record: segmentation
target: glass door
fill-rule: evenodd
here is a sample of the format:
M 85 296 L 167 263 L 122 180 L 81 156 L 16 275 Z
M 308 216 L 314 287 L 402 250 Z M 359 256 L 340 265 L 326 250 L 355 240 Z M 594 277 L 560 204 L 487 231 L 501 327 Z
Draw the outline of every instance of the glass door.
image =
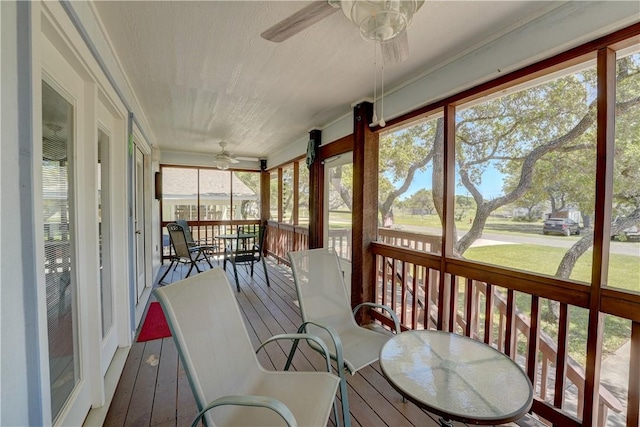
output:
M 104 131 L 98 128 L 97 184 L 98 228 L 100 290 L 101 323 L 102 343 L 102 374 L 105 374 L 117 348 L 117 336 L 114 325 L 114 291 L 111 276 L 111 233 L 109 172 L 110 168 L 109 162 L 110 136 Z
M 46 298 L 52 419 L 56 420 L 80 379 L 79 343 L 78 330 L 77 287 L 74 226 L 73 156 L 74 140 L 74 109 L 72 104 L 47 83 L 43 81 L 42 88 L 43 122 L 42 171 L 43 212 Z
M 137 302 L 141 297 L 146 285 L 145 240 L 145 211 L 144 207 L 145 195 L 145 162 L 144 153 L 136 146 L 135 150 L 134 187 L 134 230 L 135 234 L 134 239 L 136 258 L 136 278 Z

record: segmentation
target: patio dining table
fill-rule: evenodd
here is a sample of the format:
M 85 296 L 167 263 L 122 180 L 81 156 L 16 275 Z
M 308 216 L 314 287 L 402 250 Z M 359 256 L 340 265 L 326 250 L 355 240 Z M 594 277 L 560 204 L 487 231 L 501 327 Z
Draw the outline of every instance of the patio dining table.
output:
M 215 236 L 215 237 L 223 242 L 223 247 L 226 247 L 226 242 L 232 242 L 238 240 L 245 242 L 250 239 L 254 239 L 258 236 L 257 232 L 242 232 L 244 233 L 239 233 L 223 234 Z
M 407 399 L 422 408 L 441 416 L 440 423 L 443 427 L 452 426 L 451 420 L 472 424 L 494 425 L 515 421 L 523 417 L 532 406 L 533 398 L 533 388 L 525 372 L 509 357 L 490 346 L 465 336 L 442 331 L 422 330 L 405 332 L 391 338 L 381 349 L 379 361 L 382 372 L 392 386 Z

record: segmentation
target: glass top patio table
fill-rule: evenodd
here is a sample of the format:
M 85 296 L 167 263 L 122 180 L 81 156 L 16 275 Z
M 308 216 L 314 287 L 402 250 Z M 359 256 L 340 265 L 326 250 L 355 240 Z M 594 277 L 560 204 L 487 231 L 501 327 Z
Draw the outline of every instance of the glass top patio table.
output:
M 391 338 L 381 349 L 379 361 L 383 373 L 389 382 L 400 394 L 420 407 L 442 416 L 441 424 L 446 426 L 450 420 L 476 424 L 500 424 L 514 421 L 522 417 L 531 407 L 533 399 L 533 389 L 528 377 L 516 363 L 504 354 L 483 343 L 464 336 L 441 331 L 422 330 L 404 332 Z
M 229 246 L 229 250 L 236 250 L 233 247 L 233 241 L 237 240 L 242 242 L 240 246 L 244 249 L 247 245 L 247 242 L 253 239 L 257 238 L 258 234 L 255 232 L 246 232 L 242 233 L 224 234 L 214 236 L 218 239 L 225 241 L 231 241 L 231 246 Z M 225 259 L 231 254 L 227 253 L 226 252 Z
M 216 238 L 225 240 L 242 239 L 246 239 L 255 238 L 257 235 L 257 233 L 243 233 L 237 234 L 223 234 L 215 236 Z

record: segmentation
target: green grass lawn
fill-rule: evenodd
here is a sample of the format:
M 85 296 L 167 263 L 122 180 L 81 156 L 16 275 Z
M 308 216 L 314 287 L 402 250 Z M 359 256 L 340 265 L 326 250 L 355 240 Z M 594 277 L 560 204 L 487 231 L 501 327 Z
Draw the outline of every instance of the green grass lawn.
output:
M 567 249 L 544 246 L 511 244 L 479 247 L 471 248 L 465 252 L 464 256 L 468 259 L 549 275 L 553 274 Z M 638 257 L 616 254 L 610 254 L 609 284 L 618 288 L 636 291 L 640 291 L 640 265 Z M 585 361 L 588 318 L 588 310 L 571 306 L 570 311 L 569 353 L 575 360 L 584 365 Z M 622 345 L 630 336 L 630 321 L 607 315 L 605 319 L 605 331 L 603 339 L 603 357 L 609 355 Z M 590 250 L 579 259 L 572 273 L 571 278 L 589 284 L 591 276 L 592 258 Z M 541 302 L 542 329 L 553 338 L 557 338 L 557 322 L 551 314 L 549 301 L 545 300 Z M 516 304 L 519 311 L 528 315 L 530 311 L 530 296 L 525 294 L 517 293 Z
M 465 258 L 507 267 L 553 276 L 567 249 L 546 246 L 532 245 L 510 244 L 508 245 L 501 245 L 474 247 L 467 250 L 464 254 Z M 609 286 L 640 292 L 640 263 L 638 257 L 618 254 L 610 254 Z M 589 251 L 579 258 L 569 278 L 589 284 L 591 280 L 592 258 L 592 252 Z

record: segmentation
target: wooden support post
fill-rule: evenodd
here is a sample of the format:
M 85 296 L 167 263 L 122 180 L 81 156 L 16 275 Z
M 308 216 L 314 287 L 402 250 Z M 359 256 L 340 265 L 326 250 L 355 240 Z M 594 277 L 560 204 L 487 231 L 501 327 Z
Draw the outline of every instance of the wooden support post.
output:
M 309 167 L 309 238 L 308 245 L 309 249 L 318 248 L 323 246 L 323 222 L 324 218 L 323 211 L 323 194 L 324 171 L 322 163 L 319 159 L 319 148 L 321 144 L 321 130 L 311 130 L 309 134 L 311 149 L 314 153 L 314 160 Z
M 297 161 L 293 163 L 293 200 L 292 221 L 294 225 L 299 225 L 299 162 Z
M 450 329 L 449 323 L 456 321 L 447 316 L 446 309 L 449 303 L 449 298 L 454 298 L 449 293 L 450 288 L 445 286 L 446 276 L 446 259 L 453 256 L 454 230 L 454 205 L 455 201 L 454 197 L 455 183 L 455 107 L 447 104 L 444 108 L 444 151 L 443 155 L 444 163 L 443 168 L 445 177 L 443 193 L 444 195 L 443 208 L 444 226 L 441 253 L 441 259 L 438 308 L 438 315 L 437 330 L 446 330 Z
M 362 302 L 372 300 L 375 283 L 375 258 L 370 248 L 370 243 L 377 239 L 378 209 L 378 160 L 379 156 L 378 143 L 378 135 L 372 132 L 369 127 L 373 110 L 372 103 L 364 102 L 354 107 L 354 135 L 353 158 L 353 204 L 352 209 L 353 215 L 352 242 L 352 272 L 351 301 L 354 306 Z M 367 313 L 363 313 L 363 317 L 357 320 L 366 323 L 370 320 Z
M 262 159 L 260 162 L 260 221 L 261 226 L 267 227 L 267 223 L 270 218 L 270 175 L 267 171 L 267 160 Z M 261 249 L 263 253 L 261 254 L 266 257 L 269 251 L 275 254 L 275 247 L 269 244 L 275 240 L 269 240 L 269 236 L 267 234 L 265 241 L 265 243 Z
M 613 179 L 613 166 L 615 137 L 614 126 L 616 99 L 616 52 L 608 48 L 598 50 L 597 63 L 598 94 L 597 107 L 597 160 L 594 243 L 589 311 L 589 319 L 585 376 L 585 391 L 583 419 L 583 426 L 596 426 L 598 418 L 601 357 L 604 316 L 601 310 L 601 287 L 607 283 L 609 258 Z
M 261 167 L 260 180 L 260 214 L 261 224 L 266 225 L 266 223 L 270 218 L 270 175 L 267 171 L 267 160 L 261 160 L 260 163 Z
M 277 219 L 278 223 L 283 223 L 283 217 L 284 213 L 283 208 L 283 194 L 284 190 L 283 185 L 283 171 L 282 167 L 277 168 L 278 184 L 278 205 L 277 214 L 278 218 Z

